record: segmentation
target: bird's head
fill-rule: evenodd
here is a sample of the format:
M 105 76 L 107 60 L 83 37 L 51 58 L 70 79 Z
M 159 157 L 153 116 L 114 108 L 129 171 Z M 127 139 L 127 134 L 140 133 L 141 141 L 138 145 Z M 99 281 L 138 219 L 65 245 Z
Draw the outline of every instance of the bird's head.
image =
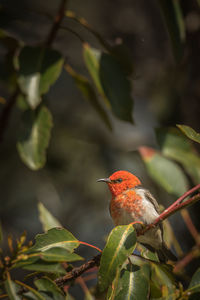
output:
M 140 180 L 134 175 L 131 173 L 127 171 L 118 171 L 114 173 L 110 176 L 110 177 L 97 180 L 99 182 L 106 182 L 113 196 L 116 196 L 120 194 L 124 191 L 128 189 L 133 188 L 141 184 Z

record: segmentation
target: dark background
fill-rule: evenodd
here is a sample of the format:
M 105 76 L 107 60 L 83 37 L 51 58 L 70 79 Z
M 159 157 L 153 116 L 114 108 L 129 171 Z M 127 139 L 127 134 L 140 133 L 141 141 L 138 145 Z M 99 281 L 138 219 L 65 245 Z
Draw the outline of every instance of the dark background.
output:
M 108 210 L 110 195 L 105 185 L 96 182 L 97 178 L 107 177 L 114 171 L 122 169 L 131 171 L 140 178 L 144 186 L 150 189 L 160 203 L 166 206 L 175 200 L 151 180 L 137 151 L 138 146 L 145 145 L 157 147 L 154 131 L 154 127 L 173 126 L 177 123 L 186 124 L 199 131 L 200 100 L 200 23 L 199 12 L 195 1 L 182 1 L 184 20 L 186 24 L 187 36 L 182 62 L 177 64 L 174 58 L 169 38 L 157 1 L 135 0 L 112 1 L 100 0 L 84 1 L 76 0 L 68 2 L 67 7 L 83 17 L 112 44 L 118 39 L 122 39 L 130 49 L 134 68 L 132 79 L 134 106 L 133 117 L 136 124 L 132 125 L 118 120 L 111 116 L 114 131 L 109 132 L 90 105 L 85 101 L 68 74 L 64 71 L 45 97 L 47 103 L 53 115 L 54 123 L 46 167 L 35 172 L 28 169 L 21 161 L 16 150 L 16 141 L 20 123 L 20 109 L 14 108 L 4 138 L 0 145 L 0 217 L 5 237 L 9 232 L 16 238 L 26 229 L 29 240 L 42 230 L 38 217 L 37 202 L 41 201 L 63 225 L 79 239 L 103 248 L 106 237 L 113 225 Z M 0 25 L 11 34 L 27 44 L 33 45 L 41 43 L 47 38 L 52 22 L 49 17 L 53 17 L 57 11 L 60 1 L 21 1 L 1 0 L 1 16 Z M 53 45 L 54 48 L 60 50 L 73 67 L 80 72 L 87 75 L 83 62 L 82 48 L 79 40 L 68 32 L 60 29 Z M 189 250 L 193 242 L 181 218 L 177 215 L 170 218 L 175 227 L 175 232 L 185 251 Z M 99 45 L 92 35 L 72 21 L 64 20 L 62 24 L 75 29 L 94 47 Z M 82 247 L 80 253 L 89 258 L 95 251 Z M 0 81 L 1 95 L 5 97 L 10 94 Z M 199 226 L 198 222 L 199 206 L 195 205 L 196 225 Z M 0 44 L 0 64 L 4 59 L 4 50 Z M 187 235 L 187 239 L 181 239 L 182 235 Z M 4 105 L 0 104 L 0 110 Z

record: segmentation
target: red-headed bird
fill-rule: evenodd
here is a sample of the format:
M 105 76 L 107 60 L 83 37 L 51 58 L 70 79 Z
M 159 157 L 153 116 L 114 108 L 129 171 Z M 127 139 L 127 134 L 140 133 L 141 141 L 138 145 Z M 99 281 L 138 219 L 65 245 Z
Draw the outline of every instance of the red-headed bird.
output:
M 98 180 L 98 182 L 106 182 L 110 190 L 112 197 L 110 204 L 110 213 L 115 225 L 126 225 L 130 223 L 138 221 L 143 223 L 144 225 L 151 224 L 159 215 L 159 207 L 157 202 L 150 192 L 141 186 L 140 180 L 134 175 L 129 172 L 125 171 L 117 171 L 108 178 L 103 178 Z M 169 259 L 173 261 L 178 260 L 175 256 L 167 247 L 163 239 L 163 227 L 161 223 L 159 225 L 149 230 L 143 235 L 138 236 L 138 242 L 145 246 L 149 250 L 157 253 L 158 257 L 161 262 L 165 262 Z M 138 224 L 133 225 L 137 231 L 141 229 L 142 225 Z

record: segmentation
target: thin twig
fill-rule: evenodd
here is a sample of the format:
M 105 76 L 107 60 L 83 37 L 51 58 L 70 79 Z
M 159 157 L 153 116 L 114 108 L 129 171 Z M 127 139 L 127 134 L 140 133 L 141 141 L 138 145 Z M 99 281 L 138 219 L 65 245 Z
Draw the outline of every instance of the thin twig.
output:
M 174 268 L 174 273 L 178 273 L 187 265 L 191 262 L 194 258 L 199 257 L 199 247 L 197 246 L 195 246 L 189 253 L 184 256 L 181 260 L 177 262 L 176 266 Z
M 187 227 L 194 239 L 197 245 L 200 245 L 200 235 L 195 226 L 196 225 L 194 225 L 189 213 L 186 209 L 184 209 L 181 211 L 181 215 Z
M 71 272 L 69 272 L 64 276 L 55 280 L 55 282 L 58 286 L 62 286 L 63 285 L 67 282 L 75 279 L 88 270 L 94 267 L 95 266 L 99 266 L 101 254 L 98 255 L 94 257 L 90 260 L 79 267 L 74 268 Z
M 57 15 L 56 15 L 51 29 L 49 34 L 47 38 L 46 45 L 46 46 L 50 46 L 53 42 L 54 41 L 58 30 L 65 14 L 65 9 L 67 1 L 68 0 L 62 0 L 59 7 Z

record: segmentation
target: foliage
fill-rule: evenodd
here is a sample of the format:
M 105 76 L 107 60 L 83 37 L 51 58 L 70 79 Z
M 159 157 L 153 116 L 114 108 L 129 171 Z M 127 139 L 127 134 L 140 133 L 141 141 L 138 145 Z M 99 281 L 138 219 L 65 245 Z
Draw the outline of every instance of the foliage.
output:
M 53 115 L 48 106 L 48 91 L 56 82 L 62 72 L 67 72 L 74 81 L 78 89 L 96 112 L 109 130 L 112 130 L 111 114 L 120 120 L 133 124 L 133 105 L 131 76 L 133 71 L 132 62 L 126 47 L 123 43 L 112 46 L 107 43 L 102 36 L 81 17 L 77 17 L 75 13 L 64 9 L 62 0 L 60 9 L 47 39 L 41 44 L 31 45 L 23 43 L 11 34 L 0 30 L 0 40 L 5 46 L 7 58 L 6 62 L 7 74 L 2 78 L 11 98 L 5 99 L 0 95 L 0 102 L 4 107 L 0 135 L 1 139 L 6 127 L 5 121 L 10 113 L 11 107 L 16 105 L 20 111 L 21 126 L 17 140 L 17 149 L 20 157 L 24 164 L 33 171 L 44 168 L 53 125 Z M 36 235 L 34 244 L 26 240 L 26 233 L 22 234 L 15 242 L 10 235 L 8 239 L 9 256 L 0 251 L 0 298 L 19 299 L 53 299 L 58 300 L 73 299 L 70 294 L 70 286 L 80 284 L 83 288 L 87 300 L 105 296 L 108 300 L 133 299 L 191 299 L 198 296 L 200 292 L 200 269 L 197 270 L 184 288 L 183 281 L 175 277 L 182 269 L 183 261 L 178 261 L 173 271 L 173 266 L 159 263 L 157 257 L 148 250 L 141 249 L 137 244 L 137 237 L 132 224 L 115 227 L 109 235 L 103 251 L 92 245 L 80 241 L 59 222 L 47 209 L 43 204 L 39 202 L 38 207 L 40 220 L 44 229 L 44 233 Z M 144 146 L 139 147 L 139 152 L 150 176 L 158 185 L 171 195 L 178 197 L 188 191 L 190 183 L 198 184 L 200 179 L 200 158 L 192 142 L 200 143 L 200 134 L 190 127 L 185 125 L 177 125 L 178 129 L 173 127 L 156 129 L 156 134 L 159 150 Z M 95 48 L 82 38 L 81 33 L 70 31 L 80 40 L 84 64 L 89 76 L 82 75 L 67 62 L 61 53 L 52 47 L 57 31 L 61 26 L 62 19 L 73 20 L 86 29 L 96 38 L 99 44 L 99 48 Z M 180 1 L 159 0 L 158 4 L 161 9 L 171 39 L 174 55 L 178 63 L 182 60 L 186 38 L 185 28 Z M 80 244 L 92 247 L 102 252 L 100 260 L 97 256 L 89 263 L 79 263 L 84 259 L 76 253 Z M 88 279 L 81 274 L 91 269 L 99 266 L 98 273 L 94 275 L 98 282 L 95 289 L 89 291 L 86 285 Z M 196 238 L 196 248 L 191 251 L 192 259 L 200 255 L 198 236 Z M 23 270 L 26 276 L 24 280 L 17 280 L 15 274 L 18 269 Z M 171 245 L 178 249 L 177 242 L 169 229 L 170 241 Z M 0 226 L 0 242 L 4 241 L 2 230 Z M 187 200 L 179 203 L 182 208 Z M 139 254 L 133 252 L 136 246 Z M 192 196 L 190 190 L 187 196 Z

